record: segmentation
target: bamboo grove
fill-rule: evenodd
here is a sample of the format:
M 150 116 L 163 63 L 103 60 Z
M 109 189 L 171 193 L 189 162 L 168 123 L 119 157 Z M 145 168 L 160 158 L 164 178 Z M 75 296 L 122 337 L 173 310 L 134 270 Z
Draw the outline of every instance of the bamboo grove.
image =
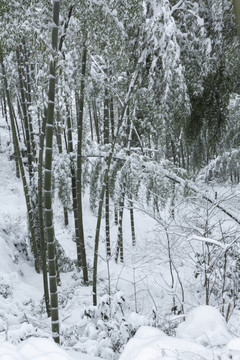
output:
M 47 315 L 51 316 L 54 341 L 59 342 L 59 324 L 57 287 L 61 277 L 60 270 L 59 248 L 54 233 L 54 194 L 58 194 L 63 208 L 64 223 L 67 227 L 69 211 L 73 213 L 76 248 L 76 266 L 82 273 L 84 285 L 93 284 L 93 304 L 97 306 L 98 258 L 100 233 L 104 234 L 107 262 L 113 257 L 117 261 L 124 262 L 122 219 L 124 212 L 129 211 L 132 245 L 136 245 L 134 217 L 134 202 L 143 198 L 157 217 L 168 201 L 173 203 L 177 192 L 175 184 L 195 175 L 200 168 L 207 165 L 215 156 L 228 150 L 231 129 L 238 129 L 238 122 L 229 110 L 230 96 L 237 98 L 239 84 L 239 51 L 232 1 L 183 1 L 165 0 L 143 1 L 136 0 L 70 1 L 20 1 L 2 1 L 0 6 L 2 31 L 0 37 L 1 86 L 0 90 L 2 115 L 11 131 L 12 154 L 16 167 L 16 174 L 22 181 L 26 203 L 30 237 L 35 269 L 43 275 L 44 293 Z M 88 188 L 90 205 L 96 216 L 96 231 L 93 243 L 94 253 L 91 272 L 84 235 L 83 209 L 83 193 Z M 116 247 L 112 247 L 110 225 L 113 218 L 118 229 Z M 237 139 L 231 146 L 238 147 Z

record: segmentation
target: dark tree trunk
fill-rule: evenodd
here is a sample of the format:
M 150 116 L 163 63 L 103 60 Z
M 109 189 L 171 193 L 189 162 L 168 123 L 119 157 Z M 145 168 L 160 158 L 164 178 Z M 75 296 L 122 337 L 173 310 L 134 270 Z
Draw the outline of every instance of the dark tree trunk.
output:
M 45 108 L 44 112 L 42 126 L 40 136 L 40 141 L 38 161 L 38 203 L 39 235 L 41 247 L 42 261 L 43 280 L 44 290 L 44 297 L 45 301 L 46 311 L 49 318 L 51 315 L 50 305 L 49 292 L 47 272 L 47 263 L 46 242 L 44 228 L 44 222 L 43 199 L 43 162 L 44 140 L 45 136 L 46 124 L 47 111 Z
M 46 136 L 45 162 L 44 183 L 45 223 L 47 240 L 49 275 L 50 294 L 51 304 L 51 312 L 52 334 L 53 338 L 56 343 L 60 343 L 59 328 L 58 301 L 57 279 L 56 252 L 54 231 L 53 222 L 52 199 L 52 157 L 53 135 L 54 119 L 55 97 L 56 69 L 58 42 L 59 12 L 60 14 L 60 1 L 54 0 L 53 7 L 53 16 L 52 37 L 52 43 L 53 59 L 50 64 L 49 90 L 48 97 L 48 109 L 47 113 Z
M 107 257 L 111 257 L 111 250 L 110 231 L 110 216 L 109 203 L 110 199 L 109 188 L 109 179 L 107 179 L 105 197 L 105 226 L 106 246 L 106 251 Z M 105 72 L 105 83 L 104 104 L 104 145 L 108 145 L 109 143 L 109 103 L 108 86 L 107 69 Z
M 80 96 L 77 95 L 77 111 L 78 117 L 77 121 L 78 125 L 78 140 L 77 163 L 77 175 L 76 179 L 77 185 L 77 194 L 78 216 L 78 227 L 79 235 L 80 243 L 79 241 L 80 250 L 81 254 L 78 254 L 78 258 L 81 257 L 81 264 L 83 271 L 83 277 L 84 283 L 88 283 L 88 273 L 86 255 L 84 236 L 83 225 L 82 202 L 82 147 L 83 125 L 83 117 L 84 103 L 85 81 L 86 70 L 87 52 L 87 48 L 85 43 L 83 47 L 82 66 L 82 76 L 81 83 Z

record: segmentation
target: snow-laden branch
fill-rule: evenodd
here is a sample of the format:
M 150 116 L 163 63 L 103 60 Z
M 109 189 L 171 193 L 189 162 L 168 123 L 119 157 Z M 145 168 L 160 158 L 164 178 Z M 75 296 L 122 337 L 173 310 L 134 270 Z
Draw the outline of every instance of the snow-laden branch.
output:
M 205 194 L 200 190 L 198 188 L 193 181 L 184 179 L 176 175 L 175 173 L 165 169 L 162 165 L 157 163 L 150 158 L 149 159 L 153 165 L 159 173 L 159 175 L 164 176 L 170 180 L 178 184 L 184 188 L 186 188 L 200 196 L 203 199 L 214 205 L 218 209 L 224 213 L 228 216 L 238 224 L 240 225 L 240 219 L 236 216 L 228 209 L 227 209 L 216 200 Z M 114 160 L 118 160 L 127 161 L 130 157 L 121 150 L 121 153 L 112 155 Z M 83 157 L 106 157 L 110 154 L 103 152 L 99 152 L 101 153 L 84 154 Z M 130 148 L 129 150 L 133 152 L 140 150 L 137 148 Z M 156 152 L 156 149 L 144 149 L 147 151 Z M 137 74 L 132 78 L 136 81 Z M 128 101 L 129 95 L 126 98 L 125 103 Z M 129 89 L 130 89 L 132 85 L 131 83 Z
M 214 205 L 217 208 L 227 215 L 237 223 L 240 225 L 240 219 L 234 215 L 231 211 L 227 209 L 223 206 L 219 204 L 219 202 L 206 195 L 201 192 L 192 181 L 186 180 L 183 179 L 167 170 L 162 168 L 163 174 L 168 178 L 184 187 L 186 187 L 190 190 L 198 194 L 205 200 L 209 202 Z
M 192 235 L 186 239 L 189 241 L 191 241 L 195 240 L 200 241 L 206 243 L 213 244 L 211 245 L 216 245 L 220 247 L 225 251 L 230 247 L 226 244 L 224 244 L 219 241 L 206 237 L 204 237 L 196 235 Z

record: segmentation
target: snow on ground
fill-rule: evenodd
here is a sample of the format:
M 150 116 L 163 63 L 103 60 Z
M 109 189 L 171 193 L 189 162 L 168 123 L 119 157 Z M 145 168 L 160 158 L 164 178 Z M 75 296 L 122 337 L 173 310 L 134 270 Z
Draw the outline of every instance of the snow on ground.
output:
M 21 181 L 15 177 L 15 163 L 8 158 L 9 147 L 5 144 L 9 139 L 8 132 L 0 120 L 0 250 L 0 360 L 56 360 L 69 359 L 93 360 L 102 358 L 109 359 L 118 359 L 122 347 L 137 330 L 136 334 L 127 344 L 120 358 L 122 360 L 211 360 L 219 355 L 222 360 L 232 359 L 240 360 L 240 339 L 233 337 L 220 313 L 215 308 L 203 306 L 198 307 L 188 314 L 186 322 L 178 325 L 177 337 L 168 336 L 157 328 L 146 326 L 150 324 L 160 327 L 168 334 L 173 335 L 176 327 L 183 319 L 183 315 L 176 315 L 182 298 L 177 275 L 175 273 L 175 288 L 171 288 L 171 280 L 165 229 L 158 226 L 157 222 L 146 213 L 135 211 L 137 247 L 133 248 L 131 243 L 129 210 L 124 209 L 124 264 L 116 264 L 113 258 L 107 263 L 103 232 L 105 224 L 103 220 L 100 242 L 99 270 L 98 275 L 99 282 L 98 286 L 99 304 L 98 308 L 92 306 L 92 286 L 83 286 L 81 274 L 75 270 L 61 274 L 61 285 L 59 289 L 59 297 L 62 349 L 51 341 L 51 325 L 44 312 L 42 276 L 35 273 L 32 256 L 28 247 L 22 247 L 28 238 L 25 203 Z M 185 237 L 177 237 L 169 232 L 172 258 L 178 268 L 178 275 L 182 281 L 185 293 L 184 309 L 186 313 L 191 309 L 204 302 L 205 295 L 199 286 L 200 276 L 194 277 L 196 261 L 186 257 L 193 248 L 197 249 L 198 243 L 191 242 L 188 249 Z M 76 245 L 73 239 L 73 217 L 70 213 L 70 227 L 64 227 L 62 206 L 55 199 L 55 236 L 71 260 L 76 259 Z M 84 198 L 84 226 L 89 268 L 92 266 L 96 218 L 90 210 L 87 193 Z M 235 312 L 230 321 L 236 335 L 240 334 L 239 320 Z M 111 230 L 113 253 L 116 247 L 117 227 L 112 223 Z M 178 307 L 175 315 L 171 312 L 174 300 Z M 199 223 L 199 214 L 196 214 L 196 229 L 201 230 Z M 188 216 L 189 209 L 185 206 L 182 212 Z M 228 234 L 228 227 L 233 225 L 228 223 L 223 230 Z M 111 303 L 106 294 L 111 289 Z M 174 291 L 179 295 L 173 300 Z M 178 225 L 176 232 L 182 229 Z M 104 322 L 104 317 L 110 320 Z
M 0 359 L 3 360 L 72 360 L 81 358 L 81 360 L 97 360 L 97 358 L 82 354 L 80 356 L 73 352 L 69 352 L 65 351 L 57 345 L 51 340 L 44 338 L 34 338 L 32 337 L 14 346 L 8 342 L 0 343 Z
M 200 306 L 190 313 L 185 324 L 179 326 L 178 330 L 177 337 L 167 336 L 162 330 L 148 326 L 141 326 L 138 330 L 133 338 L 127 344 L 119 360 L 213 360 L 217 358 L 224 360 L 231 359 L 236 360 L 240 360 L 240 338 L 235 338 L 230 340 L 231 337 L 228 331 L 224 320 L 215 308 L 206 306 Z M 26 340 L 14 345 L 6 341 L 0 343 L 0 356 L 1 360 L 72 360 L 76 359 L 87 360 L 97 360 L 96 357 L 84 354 L 80 354 L 71 350 L 67 351 L 62 349 L 51 340 L 44 338 L 37 338 L 31 337 Z M 212 331 L 215 337 L 219 338 L 225 334 L 226 338 L 227 346 L 223 347 L 221 351 L 218 349 L 210 347 L 210 342 L 204 342 L 205 346 L 198 342 L 202 342 L 201 335 L 210 335 L 212 340 Z

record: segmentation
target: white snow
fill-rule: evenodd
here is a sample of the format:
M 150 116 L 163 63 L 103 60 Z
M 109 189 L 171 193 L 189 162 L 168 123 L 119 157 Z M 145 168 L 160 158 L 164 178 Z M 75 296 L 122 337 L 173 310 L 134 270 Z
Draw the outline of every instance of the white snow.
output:
M 97 360 L 97 358 L 90 356 L 70 351 L 69 352 L 65 351 L 59 346 L 52 341 L 46 338 L 36 338 L 32 337 L 28 339 L 15 346 L 7 342 L 0 343 L 0 356 L 1 360 L 71 360 L 75 359 L 88 360 Z
M 48 339 L 34 338 L 30 338 L 15 346 L 6 342 L 0 343 L 0 358 L 3 360 L 32 360 L 30 359 L 39 360 L 69 360 L 71 359 L 64 350 L 59 347 L 52 341 Z
M 133 338 L 129 341 L 120 357 L 120 360 L 192 360 L 210 360 L 216 358 L 216 353 L 221 353 L 222 359 L 227 359 L 231 358 L 235 360 L 240 360 L 240 338 L 233 339 L 228 330 L 224 319 L 218 310 L 211 306 L 202 305 L 191 311 L 187 318 L 187 320 L 178 326 L 176 337 L 168 336 L 159 329 L 147 326 L 140 327 Z M 227 344 L 225 348 L 223 344 Z M 218 350 L 214 353 L 214 349 Z M 221 352 L 221 347 L 223 348 Z
M 225 356 L 223 359 L 225 360 L 226 359 L 239 360 L 240 358 L 240 338 L 237 338 L 233 339 L 227 344 Z
M 184 339 L 193 340 L 203 345 L 208 344 L 214 346 L 225 344 L 229 341 L 232 337 L 228 331 L 226 323 L 224 319 L 218 310 L 212 306 L 202 305 L 192 310 L 188 316 L 186 321 L 179 325 L 177 332 L 177 337 Z
M 42 276 L 35 273 L 30 251 L 27 257 L 17 249 L 27 238 L 26 208 L 20 180 L 16 179 L 14 172 L 14 162 L 7 159 L 7 131 L 2 130 L 2 147 L 6 152 L 0 152 L 0 244 L 1 251 L 0 267 L 0 360 L 96 360 L 101 358 L 118 360 L 119 353 L 113 353 L 112 342 L 120 348 L 138 328 L 135 336 L 127 342 L 119 360 L 200 360 L 227 359 L 240 360 L 240 338 L 233 338 L 224 319 L 218 310 L 214 307 L 202 305 L 191 311 L 184 322 L 177 327 L 176 336 L 167 336 L 161 329 L 145 325 L 159 321 L 157 325 L 166 330 L 161 318 L 166 319 L 166 313 L 174 324 L 185 315 L 175 316 L 170 312 L 173 293 L 166 255 L 159 246 L 159 232 L 154 234 L 155 221 L 142 212 L 136 211 L 136 224 L 137 246 L 133 251 L 126 241 L 125 262 L 124 266 L 110 262 L 110 277 L 109 282 L 113 296 L 109 307 L 110 302 L 106 293 L 106 263 L 99 261 L 99 308 L 91 307 L 92 301 L 91 287 L 82 287 L 81 273 L 71 272 L 61 274 L 62 284 L 59 288 L 60 300 L 60 313 L 62 348 L 49 339 L 51 335 L 51 325 L 45 314 L 42 299 L 43 293 Z M 198 287 L 187 283 L 191 269 L 183 264 L 185 258 L 186 248 L 181 247 L 177 242 L 177 257 L 172 253 L 182 279 L 186 296 L 184 304 L 185 311 L 204 301 L 204 294 L 197 292 Z M 76 245 L 72 238 L 71 226 L 65 229 L 62 225 L 62 210 L 60 206 L 55 215 L 56 224 L 55 235 L 71 260 L 76 258 Z M 84 201 L 84 227 L 88 249 L 89 264 L 91 264 L 93 251 L 92 246 L 95 228 L 96 218 L 90 211 L 88 201 Z M 225 249 L 232 243 L 220 244 L 217 236 L 204 239 L 199 230 L 196 234 L 186 236 L 184 244 L 204 242 Z M 99 316 L 102 311 L 108 317 L 113 316 L 110 331 L 106 324 Z M 240 334 L 238 316 L 234 314 L 233 318 L 236 323 L 236 335 Z M 147 317 L 152 308 L 156 314 L 156 321 Z M 113 239 L 117 239 L 117 227 L 112 227 L 111 232 Z M 130 239 L 129 230 L 124 226 L 124 238 Z M 105 253 L 105 244 L 100 241 L 101 253 Z M 129 213 L 125 211 L 124 220 L 129 222 Z M 91 317 L 83 316 L 86 308 Z M 182 242 L 185 234 L 178 233 Z M 73 222 L 73 217 L 70 213 L 70 222 Z M 160 236 L 164 236 L 163 231 Z
M 191 342 L 190 341 L 172 337 L 165 335 L 162 331 L 155 328 L 147 327 L 141 327 L 136 333 L 133 339 L 130 340 L 126 346 L 119 360 L 190 360 L 201 360 L 205 359 L 208 360 L 212 359 L 211 352 L 207 349 L 201 345 Z

